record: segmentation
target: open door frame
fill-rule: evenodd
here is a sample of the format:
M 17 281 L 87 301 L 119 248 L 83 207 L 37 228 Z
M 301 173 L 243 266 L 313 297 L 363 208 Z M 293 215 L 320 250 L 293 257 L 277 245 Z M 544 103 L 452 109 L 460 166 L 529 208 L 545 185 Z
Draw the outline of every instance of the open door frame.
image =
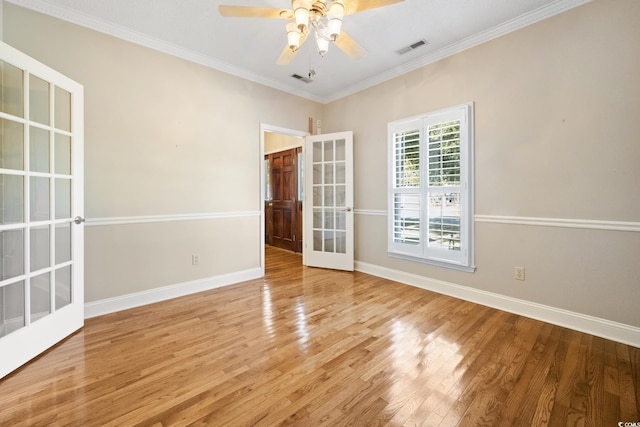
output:
M 264 276 L 265 272 L 265 212 L 264 208 L 265 192 L 265 166 L 264 162 L 265 148 L 265 133 L 270 132 L 297 137 L 303 138 L 309 135 L 309 132 L 295 130 L 262 123 L 260 125 L 260 154 L 259 158 L 260 176 L 260 234 L 261 238 L 260 251 L 260 263 L 261 275 Z M 304 147 L 303 149 L 303 157 L 304 155 Z

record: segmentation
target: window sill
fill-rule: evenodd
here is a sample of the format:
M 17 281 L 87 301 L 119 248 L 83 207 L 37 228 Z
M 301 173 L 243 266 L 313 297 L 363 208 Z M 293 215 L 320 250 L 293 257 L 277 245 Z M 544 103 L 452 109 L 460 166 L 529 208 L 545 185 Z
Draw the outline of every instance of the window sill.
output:
M 443 268 L 465 272 L 470 273 L 474 273 L 476 268 L 475 266 L 469 266 L 461 264 L 450 262 L 441 261 L 432 259 L 423 258 L 405 254 L 394 252 L 387 252 L 390 257 L 411 261 Z

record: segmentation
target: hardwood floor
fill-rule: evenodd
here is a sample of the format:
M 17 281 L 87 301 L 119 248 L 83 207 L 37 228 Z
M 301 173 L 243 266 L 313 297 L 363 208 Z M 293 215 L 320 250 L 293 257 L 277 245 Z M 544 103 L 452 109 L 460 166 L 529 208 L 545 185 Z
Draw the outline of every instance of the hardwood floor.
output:
M 332 271 L 301 267 L 299 255 L 268 248 L 265 278 L 87 320 L 82 330 L 0 382 L 0 425 L 5 426 L 124 426 L 211 425 L 215 426 L 274 425 L 398 425 L 618 426 L 618 422 L 640 422 L 640 349 L 363 274 Z

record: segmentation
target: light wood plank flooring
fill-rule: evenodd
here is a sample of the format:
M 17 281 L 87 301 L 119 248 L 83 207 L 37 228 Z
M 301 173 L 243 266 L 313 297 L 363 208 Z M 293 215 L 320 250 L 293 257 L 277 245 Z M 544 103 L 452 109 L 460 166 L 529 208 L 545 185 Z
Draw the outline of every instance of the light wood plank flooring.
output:
M 82 330 L 0 382 L 0 425 L 5 426 L 146 426 L 189 425 L 199 426 L 346 425 L 508 426 L 551 425 L 617 426 L 619 422 L 640 422 L 640 349 L 363 274 L 331 271 L 302 267 L 299 255 L 268 248 L 266 278 L 87 320 Z

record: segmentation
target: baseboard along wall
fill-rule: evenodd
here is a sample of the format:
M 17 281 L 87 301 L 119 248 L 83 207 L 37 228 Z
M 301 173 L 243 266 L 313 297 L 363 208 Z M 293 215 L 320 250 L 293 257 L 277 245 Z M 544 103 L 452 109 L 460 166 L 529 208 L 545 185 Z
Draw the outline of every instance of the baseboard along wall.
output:
M 358 261 L 354 265 L 357 271 L 416 287 L 472 302 L 590 334 L 640 348 L 640 328 L 599 318 L 489 292 L 405 272 Z M 263 276 L 262 268 L 256 268 L 163 287 L 146 291 L 85 303 L 85 318 L 90 318 L 208 290 L 256 279 Z
M 362 262 L 356 261 L 355 269 L 361 272 L 416 287 L 509 312 L 564 327 L 640 348 L 640 328 L 558 308 L 527 301 L 431 278 Z

